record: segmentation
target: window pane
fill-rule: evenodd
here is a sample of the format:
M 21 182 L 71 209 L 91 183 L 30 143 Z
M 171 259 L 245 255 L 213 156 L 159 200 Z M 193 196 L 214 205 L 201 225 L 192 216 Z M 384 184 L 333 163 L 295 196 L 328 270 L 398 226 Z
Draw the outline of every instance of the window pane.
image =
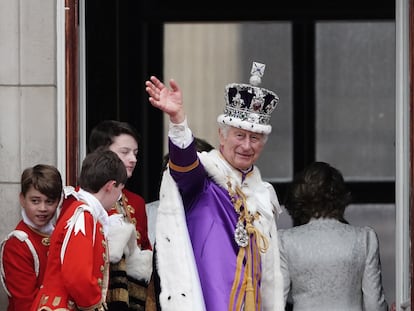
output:
M 290 179 L 292 174 L 292 109 L 291 90 L 292 86 L 291 49 L 291 27 L 289 23 L 166 23 L 165 27 L 164 48 L 164 76 L 166 82 L 169 78 L 173 78 L 181 85 L 190 127 L 195 135 L 205 139 L 217 147 L 217 116 L 222 113 L 224 106 L 224 88 L 226 84 L 235 82 L 248 83 L 252 62 L 255 61 L 267 64 L 261 86 L 270 89 L 277 93 L 280 99 L 279 104 L 273 113 L 271 121 L 273 129 L 261 158 L 257 164 L 261 170 L 264 179 L 273 181 Z
M 394 144 L 395 128 L 395 22 L 323 22 L 316 25 L 316 159 L 330 163 L 340 169 L 347 180 L 393 180 L 395 176 L 395 155 Z

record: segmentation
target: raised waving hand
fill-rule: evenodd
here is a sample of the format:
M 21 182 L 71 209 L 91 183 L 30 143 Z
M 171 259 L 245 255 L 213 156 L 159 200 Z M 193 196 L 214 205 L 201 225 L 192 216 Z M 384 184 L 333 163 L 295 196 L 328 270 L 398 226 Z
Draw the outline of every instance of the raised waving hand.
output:
M 177 83 L 172 79 L 170 79 L 169 84 L 170 88 L 166 87 L 156 76 L 151 76 L 150 79 L 145 82 L 147 92 L 149 96 L 149 100 L 152 105 L 157 108 L 168 114 L 171 122 L 177 124 L 183 122 L 185 118 L 185 114 L 183 105 L 182 100 L 182 94 L 180 89 Z

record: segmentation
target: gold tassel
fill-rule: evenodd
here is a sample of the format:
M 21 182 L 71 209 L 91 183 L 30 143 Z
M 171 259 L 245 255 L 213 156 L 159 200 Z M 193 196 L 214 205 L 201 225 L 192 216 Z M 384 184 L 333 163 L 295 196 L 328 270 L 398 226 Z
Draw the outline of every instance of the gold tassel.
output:
M 251 245 L 247 246 L 247 256 L 246 271 L 248 275 L 247 278 L 246 294 L 245 305 L 245 311 L 255 311 L 255 291 L 253 286 L 252 273 L 252 254 L 250 246 Z
M 237 259 L 237 265 L 235 277 L 232 288 L 230 298 L 229 311 L 234 311 L 235 296 L 240 279 L 244 256 L 247 255 L 247 260 L 244 273 L 245 277 L 245 280 L 241 288 L 241 293 L 244 291 L 245 298 L 244 303 L 244 311 L 256 311 L 256 290 L 253 283 L 253 265 L 251 243 L 245 247 L 240 247 Z M 265 236 L 256 228 L 252 224 L 255 218 L 259 217 L 260 214 L 252 215 L 248 212 L 246 204 L 246 197 L 239 187 L 236 187 L 234 192 L 231 187 L 231 183 L 228 183 L 228 189 L 235 210 L 239 215 L 239 221 L 245 222 L 245 228 L 250 240 L 252 236 L 254 236 L 257 244 L 255 245 L 260 253 L 266 252 L 269 246 L 269 244 Z M 236 300 L 238 301 L 237 305 L 239 308 L 240 299 L 242 295 Z M 259 303 L 260 306 L 260 289 L 258 289 Z M 244 209 L 240 210 L 243 205 Z
M 246 296 L 245 307 L 245 311 L 255 311 L 255 307 L 256 303 L 255 298 L 255 289 L 253 285 L 253 279 L 252 275 L 253 271 L 252 262 L 252 250 L 250 244 L 245 248 L 247 248 L 247 261 L 246 265 L 247 279 Z M 263 245 L 258 247 L 259 251 L 263 253 L 268 249 L 268 242 L 265 236 L 256 228 L 252 224 L 252 218 L 246 219 L 247 221 L 246 225 L 246 229 L 250 237 L 255 236 L 257 242 Z

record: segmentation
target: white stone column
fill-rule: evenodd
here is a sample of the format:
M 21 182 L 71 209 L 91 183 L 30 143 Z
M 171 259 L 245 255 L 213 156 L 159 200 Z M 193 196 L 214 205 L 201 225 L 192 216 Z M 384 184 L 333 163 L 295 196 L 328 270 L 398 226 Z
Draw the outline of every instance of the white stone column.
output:
M 195 135 L 206 140 L 216 147 L 218 143 L 217 127 L 216 118 L 223 110 L 225 102 L 224 97 L 224 88 L 226 84 L 234 82 L 240 75 L 240 69 L 238 57 L 240 53 L 237 49 L 239 45 L 238 25 L 229 23 L 203 23 L 175 24 L 171 23 L 165 25 L 164 60 L 164 82 L 168 83 L 169 78 L 174 78 L 182 88 L 185 108 L 188 116 L 189 125 Z M 168 120 L 165 120 L 164 130 L 168 131 Z M 223 75 L 217 74 L 223 71 Z

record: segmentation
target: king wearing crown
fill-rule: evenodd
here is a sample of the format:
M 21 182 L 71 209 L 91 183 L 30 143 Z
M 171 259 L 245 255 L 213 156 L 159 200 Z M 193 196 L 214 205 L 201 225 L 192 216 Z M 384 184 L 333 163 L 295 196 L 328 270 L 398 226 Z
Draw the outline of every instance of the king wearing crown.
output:
M 159 297 L 161 310 L 224 311 L 284 311 L 283 282 L 280 267 L 278 241 L 275 216 L 281 209 L 273 186 L 262 180 L 259 169 L 255 165 L 262 152 L 271 131 L 270 118 L 278 102 L 278 97 L 274 92 L 259 87 L 265 66 L 260 63 L 253 63 L 250 84 L 231 83 L 225 87 L 226 103 L 223 114 L 218 116 L 219 147 L 208 152 L 197 153 L 193 134 L 188 126 L 180 88 L 174 80 L 169 81 L 169 88 L 153 75 L 145 84 L 150 103 L 167 114 L 170 120 L 169 141 L 169 166 L 163 175 L 156 229 L 156 261 L 161 283 Z
M 223 114 L 218 116 L 218 122 L 254 132 L 265 134 L 269 134 L 271 131 L 270 118 L 273 111 L 278 103 L 279 99 L 277 95 L 271 91 L 258 86 L 264 73 L 265 65 L 260 63 L 254 62 L 252 68 L 250 82 L 252 84 L 242 84 L 236 83 L 228 84 L 225 88 L 225 94 L 226 106 Z

